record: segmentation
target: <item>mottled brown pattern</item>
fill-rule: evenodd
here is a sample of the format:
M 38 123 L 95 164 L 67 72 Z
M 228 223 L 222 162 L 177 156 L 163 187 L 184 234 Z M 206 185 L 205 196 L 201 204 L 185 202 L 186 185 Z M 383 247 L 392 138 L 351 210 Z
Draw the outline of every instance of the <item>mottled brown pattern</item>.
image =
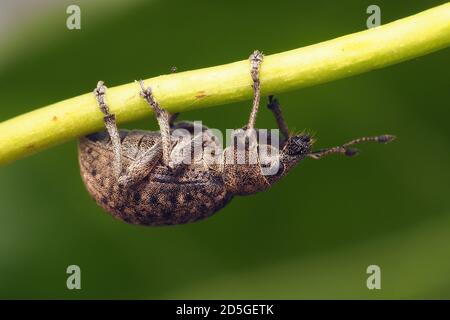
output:
M 99 205 L 116 217 L 130 223 L 148 225 L 166 225 L 186 223 L 206 218 L 221 208 L 233 197 L 225 188 L 221 174 L 211 170 L 206 170 L 202 164 L 186 165 L 181 165 L 175 169 L 171 169 L 163 164 L 161 159 L 151 173 L 142 178 L 140 182 L 129 188 L 121 189 L 111 169 L 112 147 L 107 133 L 100 133 L 79 139 L 79 159 L 81 175 L 89 192 Z M 138 131 L 120 131 L 123 154 L 123 172 L 141 154 L 160 141 L 160 137 L 157 133 Z

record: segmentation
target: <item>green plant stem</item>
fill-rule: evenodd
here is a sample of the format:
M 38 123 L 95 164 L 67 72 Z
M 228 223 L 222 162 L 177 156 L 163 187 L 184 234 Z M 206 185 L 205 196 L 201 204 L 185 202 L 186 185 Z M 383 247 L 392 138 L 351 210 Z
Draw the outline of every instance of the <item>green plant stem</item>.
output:
M 262 93 L 266 95 L 314 85 L 366 72 L 420 56 L 450 46 L 450 2 L 442 5 L 403 19 L 378 27 L 309 46 L 281 53 L 266 56 L 261 69 Z M 98 108 L 92 92 L 47 106 L 0 123 L 0 165 L 5 164 L 55 145 L 83 135 L 103 129 L 102 114 Z M 172 112 L 177 112 L 239 101 L 251 98 L 252 94 L 248 60 L 224 65 L 179 73 L 159 76 L 145 80 L 146 84 L 152 87 L 155 97 L 163 107 Z M 139 94 L 139 88 L 136 82 L 111 88 L 107 92 L 107 101 L 119 124 L 149 116 L 151 111 Z

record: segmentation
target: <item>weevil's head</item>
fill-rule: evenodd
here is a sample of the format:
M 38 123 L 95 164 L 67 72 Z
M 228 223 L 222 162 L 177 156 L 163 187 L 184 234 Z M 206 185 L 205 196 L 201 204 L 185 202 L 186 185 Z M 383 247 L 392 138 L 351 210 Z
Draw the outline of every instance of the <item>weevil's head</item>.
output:
M 309 134 L 298 134 L 292 136 L 288 138 L 283 147 L 281 152 L 283 156 L 288 160 L 297 161 L 302 159 L 311 152 L 312 145 L 314 142 Z
M 309 134 L 301 133 L 294 135 L 290 136 L 280 148 L 279 157 L 278 170 L 275 174 L 266 176 L 266 179 L 270 185 L 271 185 L 278 181 L 283 177 L 294 167 L 303 159 L 308 156 L 311 152 L 312 147 L 314 140 Z

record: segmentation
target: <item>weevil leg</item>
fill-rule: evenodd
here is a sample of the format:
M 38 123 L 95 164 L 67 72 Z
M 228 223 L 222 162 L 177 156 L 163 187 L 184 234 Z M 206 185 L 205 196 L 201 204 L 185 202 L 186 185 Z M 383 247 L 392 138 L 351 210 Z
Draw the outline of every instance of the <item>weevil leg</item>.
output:
M 252 109 L 247 127 L 247 129 L 254 129 L 257 113 L 259 108 L 260 100 L 260 91 L 261 87 L 259 75 L 260 75 L 260 67 L 262 63 L 263 59 L 263 54 L 256 49 L 249 57 L 250 63 L 250 67 L 251 67 L 250 71 L 253 82 L 252 89 L 253 87 L 253 102 Z
M 131 163 L 127 169 L 126 173 L 120 177 L 118 181 L 120 186 L 126 188 L 135 184 L 139 182 L 147 176 L 152 170 L 159 161 L 161 157 L 161 144 L 155 144 L 143 154 L 136 159 Z
M 109 108 L 105 101 L 105 96 L 107 87 L 105 86 L 103 81 L 99 81 L 94 91 L 95 96 L 100 109 L 104 115 L 104 121 L 106 128 L 111 140 L 114 155 L 113 166 L 113 171 L 118 180 L 122 170 L 122 163 L 121 156 L 122 152 L 121 147 L 121 143 L 118 128 L 117 128 L 115 115 L 110 113 Z
M 166 165 L 169 165 L 170 161 L 170 151 L 171 147 L 170 130 L 170 113 L 163 109 L 155 99 L 154 99 L 152 91 L 150 87 L 145 88 L 144 82 L 140 79 L 139 83 L 141 87 L 141 95 L 148 103 L 154 112 L 159 125 L 162 141 L 163 160 Z
M 326 156 L 333 154 L 341 154 L 347 156 L 354 156 L 358 154 L 358 149 L 354 148 L 349 148 L 352 146 L 364 142 L 371 142 L 386 143 L 390 142 L 395 139 L 395 136 L 386 134 L 386 135 L 363 137 L 352 140 L 340 146 L 326 148 L 311 152 L 308 156 L 314 159 L 320 159 Z
M 290 135 L 288 127 L 286 122 L 283 116 L 281 111 L 281 107 L 278 100 L 273 95 L 269 95 L 269 102 L 267 106 L 273 113 L 279 129 L 281 132 L 284 138 L 284 140 L 288 139 Z

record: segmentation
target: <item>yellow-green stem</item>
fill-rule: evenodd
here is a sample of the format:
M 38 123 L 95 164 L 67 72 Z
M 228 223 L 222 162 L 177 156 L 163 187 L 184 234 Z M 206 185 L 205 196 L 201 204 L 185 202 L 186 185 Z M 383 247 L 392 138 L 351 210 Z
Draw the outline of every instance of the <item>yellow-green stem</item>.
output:
M 380 68 L 432 52 L 450 46 L 450 2 L 415 15 L 378 27 L 317 44 L 281 53 L 266 56 L 261 69 L 262 94 L 277 93 L 314 85 Z M 102 117 L 92 93 L 82 95 L 53 104 L 0 123 L 0 165 L 7 163 L 77 137 L 100 130 L 103 126 Z M 145 81 L 153 90 L 155 97 L 163 107 L 172 112 L 183 111 L 233 102 L 251 98 L 252 94 L 248 59 L 230 64 L 150 78 Z M 107 92 L 107 101 L 119 124 L 149 116 L 151 111 L 139 94 L 138 84 L 131 83 L 111 88 Z

